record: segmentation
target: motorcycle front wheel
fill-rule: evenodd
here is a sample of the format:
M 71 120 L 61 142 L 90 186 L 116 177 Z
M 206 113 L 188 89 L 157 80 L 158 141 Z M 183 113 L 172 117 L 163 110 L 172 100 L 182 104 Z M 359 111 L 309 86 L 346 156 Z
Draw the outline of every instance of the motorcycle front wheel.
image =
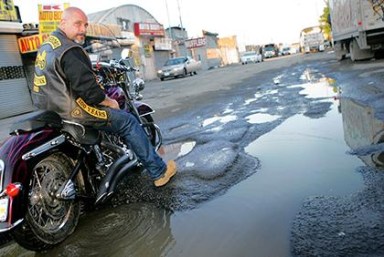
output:
M 25 219 L 12 233 L 14 240 L 24 248 L 35 251 L 41 251 L 51 248 L 65 240 L 75 230 L 80 216 L 81 210 L 79 202 L 75 200 L 61 200 L 56 197 L 56 192 L 66 181 L 72 171 L 73 165 L 69 158 L 63 154 L 54 154 L 45 158 L 35 165 L 31 179 L 28 197 L 28 205 Z

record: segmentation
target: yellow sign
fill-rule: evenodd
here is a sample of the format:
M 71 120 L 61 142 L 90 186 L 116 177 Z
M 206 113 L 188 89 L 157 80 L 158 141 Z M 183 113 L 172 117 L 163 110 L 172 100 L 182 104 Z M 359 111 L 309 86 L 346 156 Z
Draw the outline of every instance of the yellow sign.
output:
M 15 7 L 14 6 L 13 0 L 0 0 L 0 20 L 5 21 L 18 21 L 18 19 Z
M 60 23 L 62 14 L 64 10 L 65 9 L 69 7 L 69 3 L 65 3 L 63 4 L 43 4 L 45 5 L 41 4 L 38 5 L 39 19 L 39 33 L 41 34 L 54 32 Z

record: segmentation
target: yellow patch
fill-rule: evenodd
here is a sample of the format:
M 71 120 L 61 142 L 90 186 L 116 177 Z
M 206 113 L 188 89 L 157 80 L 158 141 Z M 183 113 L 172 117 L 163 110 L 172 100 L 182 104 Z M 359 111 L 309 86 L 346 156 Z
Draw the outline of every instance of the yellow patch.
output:
M 77 107 L 73 109 L 71 113 L 72 118 L 73 117 L 78 118 L 82 117 L 82 113 L 80 108 L 78 107 Z
M 46 85 L 46 77 L 44 75 L 40 76 L 39 76 L 35 74 L 34 79 L 34 85 L 38 86 L 42 86 Z
M 35 74 L 34 76 L 34 80 L 33 91 L 35 92 L 39 92 L 40 88 L 39 87 L 47 85 L 46 84 L 46 77 L 44 75 L 40 76 L 39 76 Z
M 35 63 L 35 67 L 37 67 L 41 70 L 45 69 L 46 65 L 46 56 L 47 54 L 44 50 L 42 53 L 38 53 L 36 59 Z
M 106 111 L 95 108 L 88 105 L 82 100 L 84 99 L 78 98 L 76 101 L 76 102 L 79 106 L 82 109 L 90 115 L 97 118 L 105 120 L 107 120 L 107 113 Z
M 55 49 L 61 46 L 61 44 L 60 40 L 56 37 L 51 35 L 52 36 L 49 36 L 47 40 L 43 43 L 46 44 L 52 45 L 50 46 L 54 49 Z

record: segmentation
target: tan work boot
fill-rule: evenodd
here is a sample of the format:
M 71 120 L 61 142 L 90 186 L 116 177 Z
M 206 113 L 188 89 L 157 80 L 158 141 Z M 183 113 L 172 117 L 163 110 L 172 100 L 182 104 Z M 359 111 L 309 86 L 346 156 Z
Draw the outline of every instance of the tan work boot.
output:
M 171 178 L 176 174 L 177 169 L 175 161 L 171 160 L 167 162 L 167 168 L 164 174 L 159 178 L 154 181 L 155 186 L 158 187 L 162 186 L 168 183 Z

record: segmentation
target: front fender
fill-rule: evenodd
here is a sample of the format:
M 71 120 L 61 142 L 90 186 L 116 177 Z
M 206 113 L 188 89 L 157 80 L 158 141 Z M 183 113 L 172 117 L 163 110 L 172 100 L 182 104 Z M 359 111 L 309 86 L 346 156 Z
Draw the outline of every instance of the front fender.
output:
M 9 183 L 20 183 L 22 186 L 21 191 L 17 196 L 12 199 L 6 195 L 0 198 L 0 232 L 8 230 L 18 224 L 24 217 L 27 204 L 28 191 L 32 170 L 33 161 L 27 160 L 29 158 L 25 158 L 25 154 L 30 152 L 38 147 L 60 135 L 60 134 L 53 130 L 49 129 L 31 133 L 12 136 L 8 138 L 0 148 L 0 158 L 4 164 L 4 168 L 0 172 L 0 195 Z M 3 202 L 6 202 L 8 197 L 8 206 Z M 4 208 L 6 209 L 4 213 Z
M 138 112 L 141 117 L 144 116 L 151 114 L 153 114 L 155 112 L 154 109 L 153 109 L 147 104 L 139 101 L 135 101 L 134 104 L 134 105 L 138 111 Z

